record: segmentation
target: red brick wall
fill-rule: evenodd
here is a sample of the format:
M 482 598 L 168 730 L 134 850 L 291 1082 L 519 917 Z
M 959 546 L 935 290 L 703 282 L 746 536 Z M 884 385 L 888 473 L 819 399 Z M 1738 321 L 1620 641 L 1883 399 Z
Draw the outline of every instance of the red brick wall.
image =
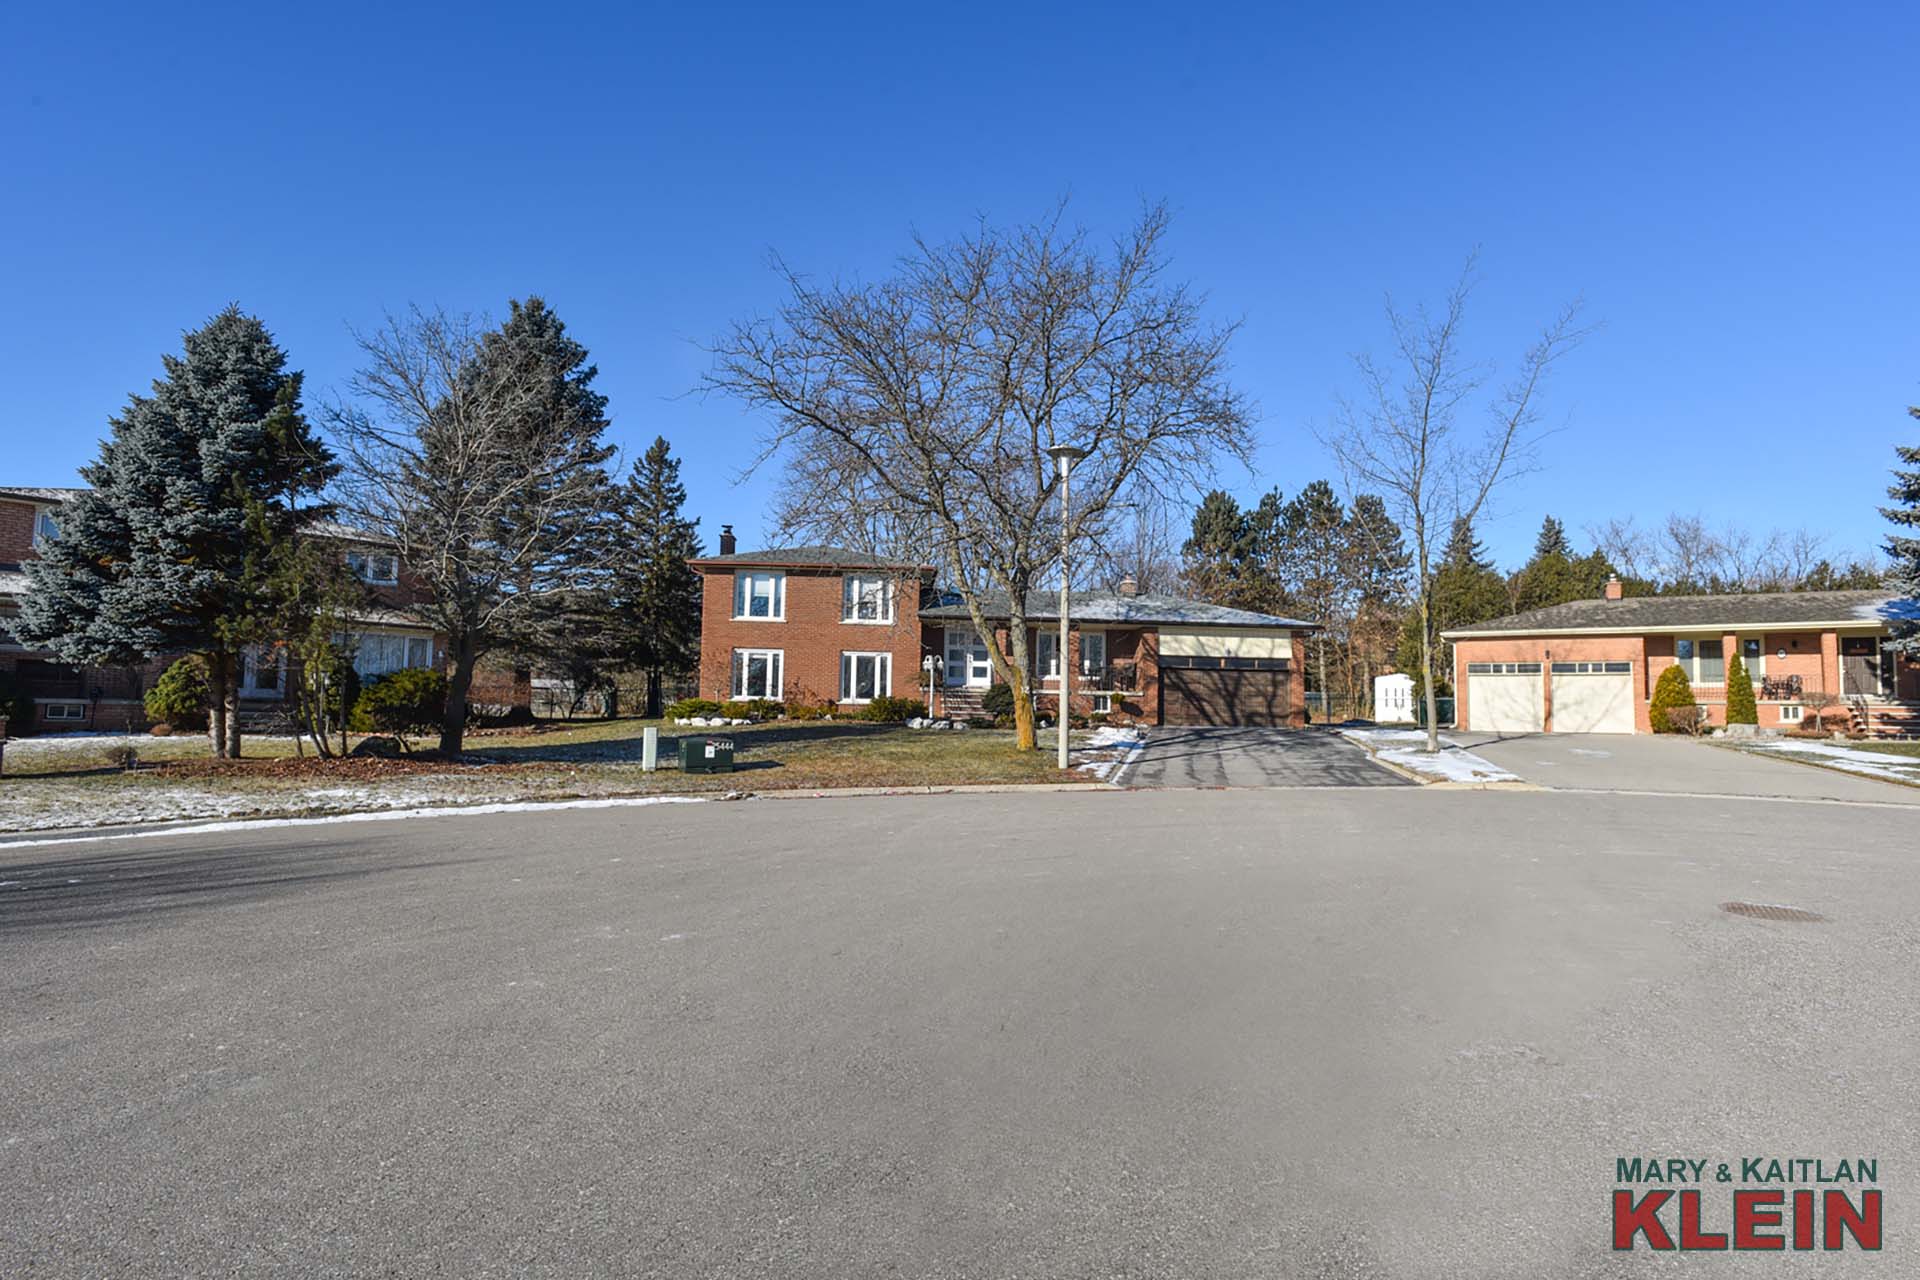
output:
M 16 564 L 34 556 L 32 534 L 36 508 L 33 504 L 12 500 L 0 500 L 0 563 Z
M 859 623 L 842 621 L 843 571 L 785 568 L 785 620 L 733 619 L 735 565 L 698 567 L 703 577 L 702 630 L 699 687 L 701 697 L 724 701 L 731 697 L 732 653 L 737 648 L 774 649 L 784 652 L 782 700 L 794 705 L 817 705 L 838 701 L 842 652 L 888 652 L 891 656 L 893 697 L 921 698 L 922 635 L 918 615 L 921 585 L 917 573 L 895 574 L 895 617 L 891 623 Z

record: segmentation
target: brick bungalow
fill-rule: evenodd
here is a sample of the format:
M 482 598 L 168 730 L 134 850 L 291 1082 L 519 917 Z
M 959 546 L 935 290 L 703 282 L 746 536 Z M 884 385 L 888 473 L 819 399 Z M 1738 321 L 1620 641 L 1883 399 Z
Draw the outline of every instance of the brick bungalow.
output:
M 1660 673 L 1677 662 L 1686 668 L 1694 693 L 1715 726 L 1725 724 L 1727 658 L 1739 654 L 1754 685 L 1761 727 L 1793 727 L 1826 695 L 1839 700 L 1855 730 L 1885 736 L 1920 735 L 1920 665 L 1888 648 L 1891 625 L 1920 615 L 1920 603 L 1873 590 L 1625 598 L 1616 579 L 1601 598 L 1552 606 L 1444 632 L 1454 646 L 1454 684 L 1458 727 L 1483 732 L 1650 732 L 1649 702 Z
M 981 715 L 981 697 L 999 679 L 960 599 L 935 592 L 933 567 L 832 547 L 800 547 L 738 553 L 730 527 L 721 533 L 719 554 L 690 561 L 704 579 L 700 695 L 717 700 L 769 698 L 797 705 L 832 705 L 850 713 L 879 695 L 924 699 L 938 715 Z M 1148 724 L 1299 725 L 1305 721 L 1304 666 L 1293 661 L 1294 649 L 1314 627 L 1307 622 L 1139 592 L 1126 581 L 1113 590 L 1074 592 L 1067 660 L 1074 668 L 1073 710 Z M 1026 604 L 1037 704 L 1046 714 L 1058 710 L 1057 592 L 1035 592 Z M 985 607 L 999 644 L 1006 645 L 1007 603 L 1004 598 Z
M 0 679 L 16 687 L 34 706 L 34 720 L 7 726 L 15 737 L 41 731 L 82 730 L 138 731 L 147 727 L 142 697 L 177 654 L 127 666 L 75 666 L 60 661 L 55 654 L 18 645 L 5 626 L 30 584 L 22 566 L 38 555 L 38 545 L 58 536 L 60 508 L 84 489 L 0 486 Z M 364 679 L 408 667 L 438 666 L 445 658 L 444 641 L 410 611 L 424 596 L 424 588 L 376 536 L 330 522 L 311 531 L 336 547 L 351 571 L 368 586 L 368 604 L 353 617 L 347 639 L 355 645 L 355 667 Z M 242 678 L 241 711 L 250 728 L 278 721 L 288 682 L 285 655 L 267 652 L 248 654 Z M 475 700 L 527 704 L 525 674 L 491 673 L 487 683 L 476 676 Z

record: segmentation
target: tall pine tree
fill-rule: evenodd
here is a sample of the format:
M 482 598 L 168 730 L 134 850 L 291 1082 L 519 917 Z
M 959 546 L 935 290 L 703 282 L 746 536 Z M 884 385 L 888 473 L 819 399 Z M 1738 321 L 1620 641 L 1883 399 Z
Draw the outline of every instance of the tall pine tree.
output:
M 1440 638 L 1445 631 L 1499 616 L 1508 611 L 1509 599 L 1505 580 L 1487 557 L 1468 520 L 1455 519 L 1443 558 L 1432 576 L 1430 587 L 1430 614 L 1433 631 L 1434 679 L 1436 689 L 1450 685 L 1452 645 Z M 1395 657 L 1399 668 L 1421 679 L 1420 615 L 1416 609 L 1408 616 Z
M 1365 700 L 1371 698 L 1373 676 L 1384 669 L 1390 659 L 1408 591 L 1411 560 L 1400 529 L 1377 494 L 1356 494 L 1350 507 L 1345 540 L 1354 599 L 1349 651 L 1356 689 Z
M 1920 446 L 1896 446 L 1896 454 L 1903 466 L 1894 470 L 1895 481 L 1887 492 L 1896 505 L 1882 509 L 1882 514 L 1894 524 L 1913 533 L 1898 533 L 1890 536 L 1884 547 L 1892 563 L 1887 579 L 1891 588 L 1911 605 L 1920 599 Z M 1920 621 L 1910 617 L 1896 623 L 1893 629 L 1893 646 L 1910 656 L 1920 656 Z M 1920 421 L 1920 407 L 1910 407 L 1908 413 Z
M 1230 604 L 1237 598 L 1252 550 L 1246 515 L 1232 496 L 1221 489 L 1207 492 L 1193 514 L 1190 535 L 1182 547 L 1182 571 L 1186 590 L 1197 599 L 1220 604 Z
M 624 487 L 617 552 L 611 576 L 616 655 L 625 667 L 645 673 L 647 718 L 661 716 L 663 677 L 688 671 L 698 663 L 702 588 L 699 576 L 686 561 L 702 554 L 696 523 L 682 514 L 687 493 L 680 480 L 680 462 L 672 457 L 667 439 L 659 436 L 634 465 Z
M 1331 694 L 1328 665 L 1332 648 L 1346 638 L 1352 595 L 1346 544 L 1347 514 L 1329 483 L 1321 479 L 1308 484 L 1285 508 L 1282 520 L 1292 603 L 1321 627 L 1308 639 L 1315 658 L 1313 672 L 1317 689 L 1324 697 Z
M 1597 551 L 1586 557 L 1574 557 L 1561 522 L 1549 514 L 1543 522 L 1532 559 L 1512 576 L 1510 583 L 1510 611 L 1524 611 L 1600 596 L 1610 571 L 1604 556 Z
M 258 637 L 258 558 L 261 537 L 291 541 L 305 522 L 329 510 L 316 497 L 337 470 L 329 451 L 310 431 L 300 408 L 301 379 L 262 322 L 231 306 L 185 336 L 182 354 L 163 356 L 164 376 L 153 383 L 151 396 L 132 396 L 101 444 L 98 460 L 81 471 L 91 490 L 63 508 L 60 534 L 27 569 L 31 584 L 14 629 L 24 643 L 48 647 L 70 663 L 117 664 L 183 651 L 205 655 L 213 707 L 208 721 L 215 756 L 239 755 L 238 692 L 246 644 Z

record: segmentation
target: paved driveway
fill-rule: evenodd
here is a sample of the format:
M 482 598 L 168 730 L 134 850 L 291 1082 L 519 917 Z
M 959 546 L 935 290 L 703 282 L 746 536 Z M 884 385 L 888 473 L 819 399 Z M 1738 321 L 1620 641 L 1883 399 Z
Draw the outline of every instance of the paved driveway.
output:
M 1509 737 L 1455 731 L 1448 739 L 1535 784 L 1567 790 L 1624 791 L 1887 802 L 1920 805 L 1920 790 L 1755 755 L 1684 738 L 1661 735 L 1525 735 Z
M 1125 785 L 1138 788 L 1407 786 L 1416 784 L 1373 762 L 1364 750 L 1331 731 L 1228 727 L 1154 728 L 1133 767 L 1121 778 Z

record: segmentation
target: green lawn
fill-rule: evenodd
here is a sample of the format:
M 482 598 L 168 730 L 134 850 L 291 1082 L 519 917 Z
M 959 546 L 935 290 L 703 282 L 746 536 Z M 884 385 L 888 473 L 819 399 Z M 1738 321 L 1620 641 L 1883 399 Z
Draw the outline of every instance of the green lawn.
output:
M 248 738 L 240 762 L 212 762 L 204 737 L 102 739 L 81 737 L 14 740 L 8 747 L 0 787 L 0 829 L 13 831 L 186 818 L 304 815 L 430 805 L 632 795 L 868 787 L 937 787 L 977 784 L 1092 782 L 1085 773 L 1059 773 L 1050 751 L 1015 752 L 1010 731 L 930 731 L 852 722 L 788 722 L 717 729 L 681 728 L 635 719 L 538 726 L 537 731 L 483 731 L 470 736 L 463 760 L 296 760 L 291 738 Z M 730 774 L 681 774 L 676 766 L 678 737 L 728 737 L 736 743 L 736 771 Z M 641 771 L 642 731 L 650 724 L 661 729 L 659 772 Z M 107 750 L 126 743 L 139 752 L 140 767 L 128 773 L 106 761 Z

